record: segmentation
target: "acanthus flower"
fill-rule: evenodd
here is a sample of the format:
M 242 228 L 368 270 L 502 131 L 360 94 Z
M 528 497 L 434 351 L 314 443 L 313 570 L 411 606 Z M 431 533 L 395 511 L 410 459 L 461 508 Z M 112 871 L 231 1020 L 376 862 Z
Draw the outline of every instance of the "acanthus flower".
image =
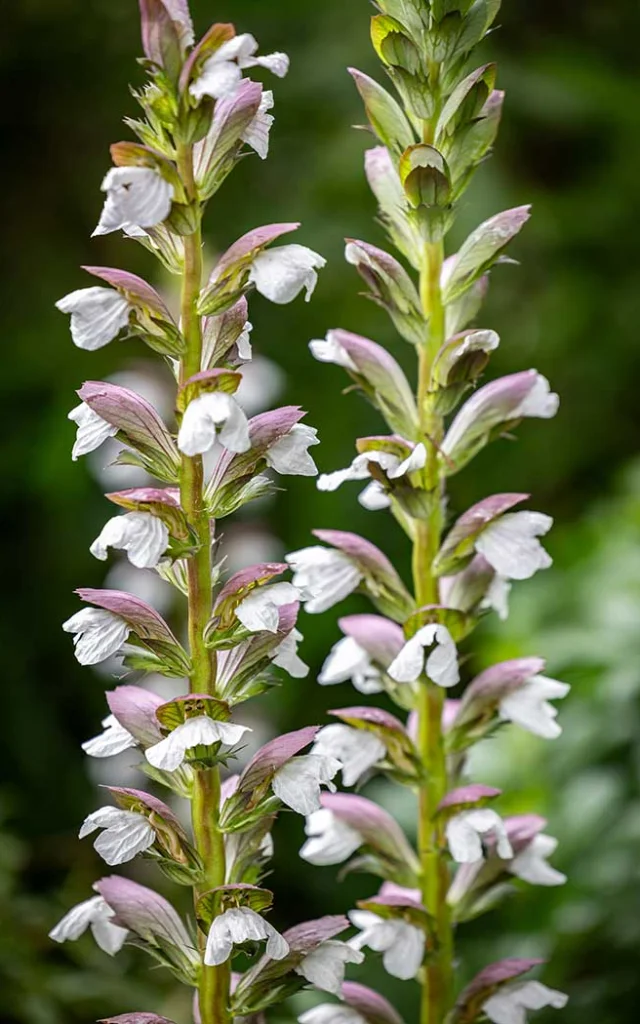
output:
M 115 914 L 102 897 L 97 895 L 73 907 L 48 934 L 54 942 L 76 941 L 89 927 L 98 947 L 112 956 L 119 952 L 127 938 L 128 930 L 112 922 Z
M 190 93 L 196 100 L 206 96 L 218 99 L 234 91 L 242 79 L 242 70 L 257 66 L 265 68 L 280 78 L 286 77 L 289 67 L 289 59 L 286 54 L 278 52 L 257 57 L 258 43 L 252 35 L 244 33 L 225 41 L 204 63 L 200 74 L 190 86 Z
M 355 785 L 369 770 L 386 756 L 386 746 L 375 734 L 340 723 L 334 723 L 321 729 L 314 742 L 313 750 L 315 754 L 331 756 L 341 763 L 341 771 L 343 784 L 348 787 Z
M 208 966 L 217 966 L 227 961 L 232 954 L 234 946 L 238 946 L 248 942 L 257 942 L 266 941 L 266 953 L 273 960 L 282 960 L 289 954 L 289 946 L 287 942 L 274 927 L 259 914 L 250 908 L 243 906 L 229 909 L 215 918 L 209 930 L 203 962 Z
M 136 746 L 137 742 L 135 738 L 127 729 L 123 727 L 114 715 L 110 714 L 102 720 L 103 732 L 82 744 L 82 749 L 90 756 L 102 758 L 116 755 Z
M 103 807 L 92 813 L 86 818 L 79 833 L 79 839 L 83 838 L 99 828 L 103 830 L 94 842 L 94 847 L 106 863 L 111 866 L 127 862 L 149 849 L 155 842 L 155 830 L 144 815 L 114 807 Z
M 198 746 L 210 746 L 221 743 L 230 747 L 239 742 L 243 735 L 251 730 L 247 727 L 232 723 L 219 721 L 204 715 L 188 719 L 171 731 L 164 739 L 145 750 L 146 760 L 156 768 L 171 772 L 177 770 L 185 759 L 188 750 Z
M 372 478 L 371 466 L 375 465 L 386 475 L 389 481 L 398 481 L 423 468 L 426 461 L 426 449 L 421 442 L 412 447 L 401 439 L 396 439 L 400 444 L 411 449 L 404 459 L 392 451 L 369 449 L 356 456 L 349 468 L 322 475 L 318 479 L 317 484 L 319 491 L 334 491 L 346 481 L 360 481 Z M 371 479 L 370 483 L 361 493 L 358 500 L 363 507 L 369 510 L 385 509 L 391 507 L 391 496 L 378 479 Z
M 169 543 L 169 530 L 165 523 L 157 516 L 144 512 L 132 512 L 109 519 L 90 548 L 91 553 L 100 560 L 106 560 L 109 546 L 126 551 L 130 562 L 137 568 L 153 568 L 157 566 L 166 550 Z
M 448 630 L 444 625 L 428 624 L 420 629 L 404 646 L 389 667 L 388 673 L 391 678 L 400 683 L 416 682 L 424 672 L 436 684 L 443 687 L 451 687 L 458 683 L 459 675 L 456 646 Z M 430 653 L 426 654 L 426 649 L 430 649 Z
M 241 407 L 231 395 L 222 392 L 202 393 L 190 402 L 184 413 L 178 436 L 178 447 L 185 455 L 194 456 L 209 451 L 217 441 L 230 451 L 241 453 L 248 451 L 250 444 L 247 418 Z
M 497 855 L 504 860 L 509 860 L 514 856 L 503 819 L 491 808 L 475 808 L 453 816 L 448 822 L 446 828 L 447 841 L 451 855 L 455 861 L 462 864 L 473 863 L 483 859 L 483 842 L 489 836 L 494 838 Z
M 383 918 L 371 912 L 363 910 L 355 910 L 348 913 L 352 924 L 360 930 L 360 934 L 350 940 L 356 949 L 361 949 L 366 946 L 375 951 L 383 954 L 383 964 L 387 973 L 402 980 L 408 980 L 415 977 L 423 962 L 425 950 L 425 935 L 423 929 L 399 918 Z
M 307 247 L 297 244 L 288 244 L 272 249 L 261 251 L 252 261 L 249 273 L 249 283 L 253 284 L 258 292 L 274 304 L 289 304 L 304 288 L 306 301 L 310 301 L 318 280 L 317 271 L 325 267 L 326 261 L 322 256 Z
M 71 316 L 70 327 L 73 342 L 79 348 L 89 351 L 95 351 L 103 347 L 116 338 L 128 325 L 132 308 L 127 299 L 114 289 L 95 286 L 89 288 L 79 289 L 65 296 L 56 303 L 56 308 Z
M 527 1010 L 537 1010 L 549 1007 L 560 1009 L 565 1007 L 568 1001 L 568 997 L 565 993 L 551 989 L 537 981 L 519 981 L 507 986 L 503 986 L 493 995 L 483 1003 L 482 1010 L 493 1024 L 526 1024 L 527 1018 Z
M 90 453 L 98 448 L 108 439 L 116 435 L 118 431 L 118 427 L 105 421 L 87 405 L 83 402 L 70 411 L 67 418 L 77 425 L 76 439 L 72 451 L 72 460 L 76 461 L 79 457 Z
M 104 179 L 101 188 L 107 195 L 99 223 L 93 234 L 101 235 L 120 230 L 130 234 L 139 234 L 142 229 L 149 228 L 159 224 L 167 218 L 170 212 L 174 194 L 174 186 L 155 170 L 147 167 L 128 166 L 111 168 Z

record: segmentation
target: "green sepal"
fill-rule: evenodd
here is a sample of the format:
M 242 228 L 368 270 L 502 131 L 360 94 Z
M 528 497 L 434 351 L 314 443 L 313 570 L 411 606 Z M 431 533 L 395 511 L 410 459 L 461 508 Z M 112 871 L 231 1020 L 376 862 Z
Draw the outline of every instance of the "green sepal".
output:
M 200 224 L 201 214 L 201 209 L 199 203 L 194 201 L 190 203 L 173 202 L 170 213 L 165 222 L 169 230 L 180 236 L 189 236 L 194 234 Z
M 413 207 L 428 206 L 445 207 L 449 201 L 451 189 L 449 169 L 443 155 L 433 146 L 420 143 L 408 147 L 402 154 L 399 165 L 399 174 L 406 196 Z
M 248 475 L 223 484 L 217 488 L 208 505 L 208 512 L 210 517 L 217 520 L 231 515 L 250 502 L 269 496 L 280 490 L 271 478 L 265 475 Z
M 177 401 L 177 411 L 183 413 L 192 400 L 205 393 L 219 392 L 234 394 L 237 390 L 243 377 L 240 372 L 229 370 L 210 370 L 201 372 L 188 379 L 178 392 Z
M 229 705 L 225 702 L 212 697 L 201 695 L 193 696 L 189 695 L 184 697 L 177 698 L 162 705 L 156 709 L 156 717 L 160 723 L 166 730 L 171 731 L 189 719 L 206 716 L 214 720 L 226 722 L 230 720 L 231 714 Z
M 131 635 L 124 648 L 125 652 L 124 665 L 137 671 L 157 673 L 170 678 L 183 678 L 189 675 L 191 668 L 190 661 L 184 650 L 173 645 L 159 640 L 143 640 Z

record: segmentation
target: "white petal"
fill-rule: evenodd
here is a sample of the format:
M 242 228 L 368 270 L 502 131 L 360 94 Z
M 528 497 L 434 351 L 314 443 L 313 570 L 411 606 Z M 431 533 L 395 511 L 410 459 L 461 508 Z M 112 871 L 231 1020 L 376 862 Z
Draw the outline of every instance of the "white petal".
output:
M 111 547 L 126 551 L 130 562 L 137 568 L 153 568 L 158 565 L 169 543 L 169 531 L 164 522 L 156 516 L 143 512 L 132 512 L 114 517 L 108 521 L 90 548 L 91 553 L 98 559 L 103 560 L 107 559 L 107 549 Z
M 559 398 L 557 394 L 550 392 L 549 381 L 538 373 L 534 387 L 529 392 L 527 396 L 514 413 L 514 418 L 527 417 L 552 418 L 556 415 L 559 407 Z
M 155 840 L 155 831 L 146 818 L 138 814 L 131 814 L 130 818 L 122 820 L 120 824 L 109 827 L 97 837 L 94 843 L 94 847 L 107 864 L 112 866 L 130 861 L 136 856 L 150 848 Z
M 299 1024 L 369 1024 L 368 1020 L 352 1008 L 344 1005 L 330 1004 L 320 1004 L 302 1013 L 298 1018 Z
M 388 475 L 390 479 L 396 479 L 423 468 L 426 463 L 426 449 L 423 443 L 419 443 L 414 448 L 410 455 L 394 469 L 389 470 Z
M 533 734 L 548 739 L 556 739 L 561 733 L 561 727 L 556 721 L 557 709 L 548 703 L 548 699 L 561 699 L 570 691 L 569 685 L 541 676 L 534 676 L 516 690 L 502 698 L 499 707 L 500 716 L 519 725 Z
M 273 665 L 283 668 L 293 678 L 305 678 L 309 672 L 309 666 L 304 663 L 297 653 L 298 644 L 303 638 L 302 634 L 295 628 L 289 634 L 278 646 L 270 656 Z
M 213 720 L 205 716 L 189 719 L 180 725 L 161 741 L 146 750 L 145 755 L 150 764 L 157 768 L 168 771 L 174 771 L 182 764 L 187 750 L 198 745 L 208 746 L 220 742 L 232 746 L 250 729 L 243 726 Z
M 272 788 L 275 796 L 297 813 L 309 816 L 320 809 L 321 784 L 328 785 L 342 766 L 334 757 L 311 755 L 292 758 L 276 771 L 272 781 Z
M 543 834 L 538 834 L 522 851 L 515 856 L 508 866 L 509 872 L 529 883 L 534 885 L 553 886 L 564 884 L 567 880 L 565 875 L 555 869 L 547 862 L 547 858 L 555 852 L 558 844 L 556 838 Z
M 70 328 L 73 341 L 76 346 L 87 351 L 94 351 L 103 347 L 115 338 L 128 325 L 131 308 L 127 300 L 115 289 L 97 286 L 74 291 L 57 302 L 56 306 L 61 312 L 71 314 Z
M 78 837 L 82 839 L 98 828 L 105 828 L 118 824 L 123 820 L 122 816 L 128 813 L 116 807 L 105 806 L 99 809 L 86 817 L 80 829 Z
M 117 652 L 125 642 L 130 632 L 130 628 L 125 621 L 118 616 L 106 610 L 97 608 L 86 608 L 77 613 L 63 624 L 63 630 L 74 634 L 75 655 L 80 664 L 85 665 L 98 664 Z
M 287 942 L 281 934 L 268 922 L 264 922 L 266 926 L 267 936 L 266 954 L 272 960 L 281 960 L 288 956 L 290 948 Z
M 77 427 L 76 439 L 72 451 L 72 460 L 76 461 L 80 456 L 88 454 L 98 448 L 103 442 L 117 433 L 117 427 L 113 426 L 102 419 L 85 403 L 81 404 L 70 411 L 67 418 L 76 423 Z
M 285 77 L 288 72 L 290 63 L 288 56 L 281 52 L 274 52 L 274 53 L 259 57 L 253 57 L 239 63 L 241 67 L 261 66 L 270 71 L 279 78 Z
M 279 621 L 279 614 L 278 609 L 283 606 L 294 602 L 300 598 L 299 592 L 291 583 L 281 582 L 265 587 L 255 588 L 236 608 L 235 613 L 240 622 L 251 632 L 268 631 L 273 633 L 277 632 Z
M 362 838 L 358 832 L 343 822 L 336 818 L 330 810 L 323 808 L 309 816 L 306 823 L 305 830 L 309 838 L 305 843 L 300 851 L 300 856 L 308 862 L 318 866 L 332 865 L 341 863 L 354 853 L 362 844 Z
M 376 735 L 363 729 L 355 729 L 341 722 L 324 727 L 317 735 L 313 747 L 313 753 L 331 756 L 342 764 L 342 779 L 344 786 L 351 787 L 376 764 L 386 757 L 386 746 Z
M 203 66 L 201 75 L 191 85 L 189 90 L 191 95 L 197 99 L 207 96 L 218 99 L 235 91 L 242 78 L 241 69 L 232 61 L 218 60 L 218 54 L 214 54 Z
M 302 593 L 302 598 L 306 603 L 306 610 L 310 613 L 321 613 L 340 601 L 356 589 L 362 577 L 360 570 L 342 552 L 318 546 L 302 549 L 285 556 L 285 560 L 289 563 L 294 572 L 293 583 Z
M 309 248 L 295 243 L 260 252 L 253 261 L 249 275 L 249 280 L 261 294 L 274 303 L 285 304 L 295 299 L 302 289 L 306 289 L 306 299 L 309 301 L 317 283 L 317 270 L 325 266 L 326 260 Z
M 121 949 L 127 937 L 127 930 L 111 923 L 110 919 L 115 915 L 101 896 L 95 896 L 73 908 L 63 918 L 49 933 L 49 937 L 56 942 L 72 941 L 77 939 L 90 927 L 95 940 L 99 947 L 112 956 Z
M 203 393 L 189 403 L 183 417 L 178 436 L 178 447 L 185 455 L 192 456 L 210 451 L 217 439 L 229 450 L 240 453 L 249 450 L 250 444 L 246 416 L 235 400 L 227 393 Z
M 329 331 L 325 340 L 320 339 L 312 340 L 309 344 L 309 348 L 314 358 L 320 362 L 329 363 L 340 366 L 353 372 L 357 372 L 357 368 L 348 353 L 337 341 L 332 331 Z
M 420 929 L 402 921 L 394 921 L 389 923 L 395 925 L 395 939 L 383 954 L 383 964 L 386 971 L 392 976 L 402 980 L 414 979 L 424 960 L 425 939 L 424 932 Z
M 374 671 L 369 654 L 358 644 L 354 638 L 347 636 L 338 641 L 332 648 L 330 653 L 324 661 L 318 680 L 319 685 L 331 685 L 341 683 L 352 679 L 357 676 L 365 676 Z
M 530 578 L 538 570 L 547 568 L 552 564 L 552 560 L 537 538 L 547 533 L 553 522 L 552 518 L 541 513 L 525 511 L 505 514 L 487 527 L 476 540 L 476 550 L 483 555 L 499 575 L 507 578 L 520 580 Z
M 340 996 L 345 974 L 345 964 L 350 963 L 360 964 L 364 959 L 364 954 L 345 943 L 333 940 L 328 940 L 320 944 L 317 948 L 306 955 L 302 961 L 294 970 L 318 989 Z
M 446 688 L 456 685 L 460 680 L 458 665 L 457 650 L 454 642 L 446 627 L 439 625 L 435 631 L 436 647 L 428 656 L 426 662 L 426 672 L 430 679 L 438 685 Z
M 317 484 L 318 490 L 326 492 L 332 492 L 338 489 L 344 482 L 351 481 L 366 480 L 369 476 L 368 462 L 373 461 L 368 453 L 361 453 L 356 456 L 349 467 L 326 474 L 321 474 L 318 479 Z
M 360 494 L 358 498 L 359 504 L 366 509 L 370 511 L 374 511 L 383 510 L 391 507 L 391 497 L 378 481 L 372 481 Z
M 487 1017 L 496 1024 L 526 1024 L 526 1009 L 538 1010 L 548 1006 L 559 1009 L 564 1007 L 568 1002 L 568 998 L 564 993 L 550 989 L 536 981 L 524 981 L 502 987 L 483 1004 L 482 1008 Z
M 272 445 L 265 455 L 267 465 L 282 475 L 315 476 L 318 472 L 314 461 L 307 449 L 312 446 L 320 443 L 318 438 L 316 429 L 302 424 L 296 424 L 285 436 Z
M 174 190 L 173 185 L 160 176 L 154 169 L 142 167 L 115 167 L 108 172 L 101 187 L 107 196 L 99 223 L 93 234 L 100 235 L 121 229 L 151 227 L 164 221 L 170 213 Z
M 483 849 L 481 840 L 476 830 L 466 821 L 466 816 L 462 814 L 453 817 L 448 823 L 446 829 L 447 841 L 451 855 L 457 863 L 473 863 L 483 859 Z
M 495 611 L 501 621 L 506 621 L 509 613 L 509 597 L 512 585 L 505 577 L 495 574 L 483 599 L 480 606 L 482 610 L 487 609 Z
M 424 627 L 431 630 L 431 634 L 427 634 L 422 630 L 418 631 L 404 646 L 389 667 L 387 671 L 389 676 L 397 682 L 414 682 L 423 674 L 425 661 L 424 646 L 428 636 L 435 638 L 436 626 Z
M 112 714 L 103 720 L 104 732 L 82 744 L 82 748 L 89 756 L 98 757 L 107 757 L 116 755 L 136 746 L 136 740 L 117 720 Z
M 274 121 L 274 116 L 267 112 L 274 107 L 273 91 L 267 90 L 262 93 L 258 111 L 246 130 L 242 134 L 241 138 L 246 143 L 264 160 L 268 156 L 270 131 Z

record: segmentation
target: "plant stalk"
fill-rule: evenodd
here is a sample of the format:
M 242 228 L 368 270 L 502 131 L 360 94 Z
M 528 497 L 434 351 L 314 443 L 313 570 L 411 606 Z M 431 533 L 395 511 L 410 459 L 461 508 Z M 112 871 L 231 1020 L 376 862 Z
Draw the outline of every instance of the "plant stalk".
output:
M 215 654 L 205 646 L 204 632 L 212 612 L 212 545 L 211 524 L 204 502 L 203 464 L 201 456 L 189 457 L 183 455 L 181 461 L 181 504 L 197 538 L 197 550 L 187 563 L 188 591 L 188 631 L 191 662 L 190 692 L 215 696 L 216 673 Z M 219 768 L 195 771 L 192 805 L 192 822 L 195 845 L 204 867 L 203 883 L 194 892 L 195 900 L 203 892 L 224 884 L 226 867 L 223 835 L 219 829 L 220 783 Z M 201 322 L 197 310 L 202 281 L 202 254 L 201 211 L 197 209 L 197 226 L 193 233 L 184 237 L 184 268 L 181 299 L 181 327 L 186 346 L 180 365 L 180 385 L 201 370 L 202 345 Z M 226 963 L 216 967 L 202 966 L 199 989 L 199 1005 L 202 1024 L 229 1024 L 230 967 Z M 178 166 L 188 199 L 193 205 L 198 202 L 193 170 L 192 146 L 180 146 L 178 152 Z
M 441 1024 L 450 1008 L 452 985 L 453 937 L 446 898 L 449 885 L 449 873 L 443 854 L 443 836 L 435 820 L 437 806 L 447 791 L 447 774 L 442 729 L 443 689 L 430 681 L 421 685 L 418 700 L 418 740 L 424 772 L 419 795 L 419 818 L 418 837 L 423 903 L 434 920 L 434 949 L 425 968 L 420 1020 L 421 1024 Z M 413 555 L 413 571 L 415 595 L 418 606 L 439 604 L 438 582 L 432 571 L 433 561 L 439 549 L 443 523 L 443 495 L 438 453 L 443 434 L 442 418 L 435 409 L 431 395 L 431 376 L 434 360 L 445 339 L 445 314 L 440 283 L 443 260 L 443 245 L 442 241 L 426 243 L 420 278 L 420 294 L 423 311 L 428 324 L 427 336 L 419 351 L 418 405 L 421 429 L 427 452 L 424 480 L 429 496 L 428 518 L 417 521 Z

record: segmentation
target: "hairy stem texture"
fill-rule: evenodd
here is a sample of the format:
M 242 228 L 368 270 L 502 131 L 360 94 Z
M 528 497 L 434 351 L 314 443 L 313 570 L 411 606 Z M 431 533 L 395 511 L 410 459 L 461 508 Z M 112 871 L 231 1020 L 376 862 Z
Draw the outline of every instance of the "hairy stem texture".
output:
M 418 704 L 419 735 L 418 740 L 424 771 L 419 797 L 419 824 L 418 831 L 423 903 L 432 917 L 435 931 L 433 953 L 425 969 L 420 1024 L 441 1024 L 449 1009 L 451 999 L 453 946 L 451 925 L 446 899 L 449 883 L 449 873 L 443 854 L 443 837 L 435 819 L 437 806 L 447 790 L 447 775 L 442 731 L 443 689 L 428 681 L 421 686 Z M 440 282 L 443 260 L 443 242 L 432 242 L 425 245 L 420 281 L 421 302 L 429 331 L 419 351 L 418 405 L 421 429 L 427 451 L 425 482 L 429 496 L 427 518 L 417 521 L 413 557 L 413 568 L 415 595 L 419 607 L 438 604 L 438 584 L 431 567 L 439 548 L 442 530 L 443 497 L 438 455 L 443 432 L 442 418 L 434 409 L 430 391 L 431 376 L 434 359 L 445 340 L 445 321 Z
M 215 655 L 205 646 L 204 633 L 212 612 L 212 546 L 211 523 L 205 506 L 202 457 L 183 456 L 181 466 L 181 504 L 197 537 L 197 550 L 187 563 L 188 585 L 188 629 L 191 663 L 190 689 L 192 693 L 216 695 Z M 192 806 L 192 821 L 195 844 L 203 864 L 204 876 L 202 885 L 193 896 L 225 883 L 225 862 L 224 839 L 219 827 L 220 785 L 219 768 L 196 770 Z M 202 281 L 202 255 L 201 218 L 198 210 L 196 231 L 184 238 L 184 269 L 181 300 L 181 326 L 186 345 L 180 367 L 180 385 L 201 370 L 202 343 L 201 323 L 197 308 Z M 199 989 L 199 1005 L 202 1024 L 229 1024 L 230 969 L 227 963 L 216 967 L 202 967 Z M 178 153 L 178 165 L 188 198 L 194 204 L 198 204 L 194 181 L 192 148 L 184 145 Z

